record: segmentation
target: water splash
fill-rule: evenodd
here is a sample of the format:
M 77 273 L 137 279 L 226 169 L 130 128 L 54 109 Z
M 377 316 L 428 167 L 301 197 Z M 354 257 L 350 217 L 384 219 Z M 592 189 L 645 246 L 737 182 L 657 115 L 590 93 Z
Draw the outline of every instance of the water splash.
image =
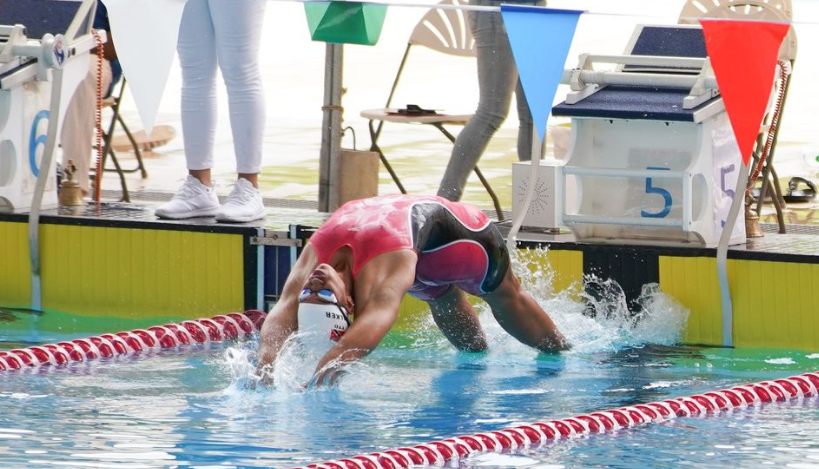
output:
M 273 366 L 265 370 L 257 371 L 259 341 L 249 341 L 227 348 L 224 353 L 224 365 L 231 377 L 231 383 L 226 392 L 231 394 L 270 387 L 280 393 L 289 394 L 306 390 L 315 371 L 316 364 L 333 344 L 324 335 L 313 332 L 297 332 L 289 337 L 283 345 Z M 273 386 L 266 386 L 261 383 L 268 380 L 272 382 Z
M 228 346 L 222 354 L 223 358 L 220 364 L 220 368 L 230 376 L 230 385 L 222 392 L 227 396 L 235 397 L 241 395 L 247 390 L 256 388 L 260 381 L 255 369 L 257 344 L 255 341 L 239 342 L 233 346 Z
M 536 249 L 518 250 L 513 254 L 513 268 L 523 287 L 533 296 L 549 315 L 570 343 L 574 352 L 607 352 L 645 344 L 671 345 L 680 342 L 686 325 L 689 312 L 686 308 L 661 290 L 658 284 L 644 285 L 640 296 L 630 308 L 623 289 L 612 279 L 602 279 L 592 275 L 585 276 L 582 285 L 575 283 L 563 291 L 553 292 L 554 271 L 548 266 L 548 250 L 541 248 Z
M 543 301 L 554 297 L 553 287 L 554 277 L 554 270 L 549 268 L 544 268 L 545 262 L 548 252 L 546 248 L 534 248 L 532 249 L 520 249 L 514 250 L 511 254 L 511 259 L 513 272 L 517 277 L 523 288 L 539 301 Z M 574 285 L 571 287 L 575 288 L 578 286 Z
M 582 285 L 575 284 L 562 291 L 554 292 L 554 272 L 548 265 L 548 252 L 544 249 L 516 250 L 513 261 L 513 268 L 524 289 L 529 292 L 550 316 L 572 346 L 569 354 L 606 353 L 649 344 L 670 345 L 680 342 L 688 317 L 688 310 L 662 291 L 657 284 L 645 285 L 641 294 L 630 309 L 622 288 L 615 281 L 589 276 L 585 277 Z M 312 337 L 310 332 L 295 334 L 288 339 L 280 352 L 272 374 L 275 391 L 287 394 L 302 392 L 314 373 L 316 364 L 327 350 L 328 341 L 324 338 Z M 412 357 L 420 363 L 450 362 L 459 354 L 442 334 L 428 313 L 408 337 L 410 341 L 387 338 L 377 352 L 380 361 L 389 361 L 387 349 L 413 349 Z M 499 326 L 486 303 L 477 299 L 473 304 L 482 324 L 489 346 L 488 352 L 483 360 L 487 363 L 514 363 L 538 356 L 538 352 L 518 342 Z M 260 379 L 255 370 L 257 341 L 229 348 L 225 353 L 225 362 L 230 371 L 233 389 L 255 388 Z M 384 367 L 369 368 L 372 364 L 365 360 L 354 364 L 351 373 L 368 378 L 366 382 L 378 382 Z M 349 380 L 341 379 L 338 384 L 342 390 L 348 387 Z M 590 309 L 597 313 L 591 316 Z

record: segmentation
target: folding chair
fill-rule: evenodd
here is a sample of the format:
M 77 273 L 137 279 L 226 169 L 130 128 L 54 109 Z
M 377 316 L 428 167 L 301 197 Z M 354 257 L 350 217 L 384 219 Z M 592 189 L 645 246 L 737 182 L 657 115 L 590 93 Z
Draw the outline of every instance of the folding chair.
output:
M 140 171 L 143 179 L 147 178 L 148 175 L 143 161 L 140 147 L 121 115 L 120 110 L 121 103 L 125 94 L 126 80 L 124 76 L 115 84 L 113 84 L 111 95 L 103 100 L 103 107 L 107 107 L 111 109 L 112 115 L 107 128 L 103 130 L 103 144 L 102 163 L 105 171 L 116 171 L 119 176 L 123 193 L 122 201 L 126 202 L 130 202 L 130 198 L 124 174 Z M 123 130 L 131 144 L 137 161 L 137 166 L 134 168 L 123 168 L 120 164 L 119 160 L 113 148 L 112 143 L 114 136 L 114 132 L 118 124 Z M 107 157 L 110 156 L 115 168 L 105 168 Z
M 446 129 L 447 125 L 465 125 L 473 114 L 462 114 L 456 115 L 418 109 L 391 109 L 392 102 L 412 46 L 422 46 L 438 52 L 454 56 L 467 57 L 474 57 L 474 43 L 464 10 L 447 10 L 432 8 L 417 24 L 410 37 L 384 108 L 364 110 L 359 115 L 369 120 L 369 127 L 371 142 L 370 150 L 378 153 L 381 161 L 400 191 L 406 195 L 406 190 L 378 144 L 378 140 L 386 122 L 401 124 L 421 124 L 436 127 L 450 142 L 455 143 L 455 137 Z M 503 212 L 497 196 L 477 165 L 473 170 L 491 198 L 498 215 L 499 220 L 503 221 Z M 450 5 L 466 4 L 465 0 L 443 0 L 439 4 Z
M 763 202 L 769 189 L 769 182 L 773 182 L 775 195 L 772 199 L 776 210 L 780 233 L 786 233 L 782 207 L 784 201 L 781 188 L 773 163 L 773 158 L 779 130 L 779 123 L 783 111 L 797 50 L 795 30 L 791 27 L 779 51 L 777 71 L 772 102 L 764 118 L 755 146 L 753 157 L 754 164 L 751 169 L 752 176 L 761 159 L 762 163 L 762 187 L 758 198 L 756 212 L 760 215 Z M 784 22 L 790 22 L 792 18 L 791 0 L 688 0 L 681 11 L 679 23 L 697 24 L 697 18 L 705 17 L 714 18 L 729 18 Z M 755 184 L 755 180 L 749 180 L 749 190 Z

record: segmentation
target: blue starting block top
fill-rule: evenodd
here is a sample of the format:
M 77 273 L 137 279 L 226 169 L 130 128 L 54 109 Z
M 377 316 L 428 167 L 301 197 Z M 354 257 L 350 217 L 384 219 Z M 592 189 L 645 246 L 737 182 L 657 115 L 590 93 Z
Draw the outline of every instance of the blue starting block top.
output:
M 60 34 L 65 34 L 77 14 L 82 3 L 81 1 L 50 0 L 0 0 L 0 25 L 10 26 L 21 24 L 26 27 L 26 34 L 28 38 L 38 40 L 48 33 L 55 35 Z M 91 26 L 87 18 L 84 24 L 79 28 L 79 32 L 90 31 Z
M 639 31 L 639 35 L 628 53 L 635 55 L 681 57 L 703 58 L 708 56 L 703 33 L 701 28 L 664 26 L 642 26 Z
M 658 88 L 642 86 L 609 85 L 575 104 L 562 103 L 552 108 L 552 116 L 622 119 L 633 119 L 688 122 L 695 122 L 695 114 L 701 109 L 722 98 L 716 97 L 693 109 L 683 109 L 683 99 L 690 94 L 690 89 L 678 88 Z M 635 39 L 625 53 L 633 55 L 679 57 L 706 57 L 707 53 L 701 28 L 680 26 L 661 26 L 639 25 L 635 32 Z M 698 70 L 674 68 L 659 66 L 625 66 L 624 71 L 645 71 L 657 73 L 671 73 L 696 74 Z
M 711 99 L 693 109 L 683 109 L 683 100 L 690 94 L 690 89 L 679 88 L 663 89 L 635 86 L 610 85 L 575 104 L 560 103 L 552 108 L 552 115 L 576 118 L 639 119 L 646 120 L 689 122 L 695 122 L 694 116 L 696 112 L 722 97 L 716 97 Z

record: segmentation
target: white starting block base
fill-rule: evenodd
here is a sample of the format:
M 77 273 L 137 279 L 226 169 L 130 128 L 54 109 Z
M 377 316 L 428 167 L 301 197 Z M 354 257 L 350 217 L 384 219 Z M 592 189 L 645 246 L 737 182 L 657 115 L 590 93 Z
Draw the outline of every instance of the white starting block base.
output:
M 717 246 L 729 210 L 741 167 L 741 159 L 726 112 L 721 112 L 700 123 L 665 121 L 614 119 L 573 119 L 573 137 L 572 148 L 564 170 L 565 202 L 561 221 L 574 231 L 579 240 L 620 243 L 685 244 L 709 247 Z M 731 237 L 731 244 L 746 243 L 744 217 L 740 212 Z
M 31 79 L 9 89 L 0 89 L 0 211 L 17 213 L 26 212 L 31 209 L 37 179 L 41 174 L 40 170 L 45 152 L 49 121 L 52 117 L 49 112 L 53 80 L 43 81 Z M 62 71 L 63 81 L 57 136 L 59 136 L 62 122 L 70 100 L 78 84 L 88 73 L 88 51 L 75 55 L 67 60 Z M 41 208 L 46 209 L 58 207 L 56 176 L 56 164 L 52 163 L 44 175 L 46 182 Z M 55 154 L 54 161 L 58 161 Z
M 540 163 L 534 195 L 522 223 L 526 228 L 555 229 L 564 226 L 571 228 L 579 241 L 624 244 L 686 245 L 714 247 L 718 244 L 731 203 L 741 165 L 737 146 L 726 114 L 722 112 L 700 123 L 605 119 L 573 119 L 572 142 L 567 161 L 545 160 Z M 529 183 L 531 167 L 529 162 L 513 163 L 513 217 L 518 218 Z M 745 244 L 744 214 L 740 211 L 729 244 Z

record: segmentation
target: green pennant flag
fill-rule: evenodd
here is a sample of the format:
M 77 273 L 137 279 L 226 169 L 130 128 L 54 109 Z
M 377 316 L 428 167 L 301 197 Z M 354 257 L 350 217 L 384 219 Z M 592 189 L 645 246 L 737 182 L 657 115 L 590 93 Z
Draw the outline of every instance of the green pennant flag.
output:
M 312 40 L 331 43 L 375 45 L 379 39 L 387 9 L 387 5 L 349 1 L 311 2 L 304 2 L 305 11 Z

